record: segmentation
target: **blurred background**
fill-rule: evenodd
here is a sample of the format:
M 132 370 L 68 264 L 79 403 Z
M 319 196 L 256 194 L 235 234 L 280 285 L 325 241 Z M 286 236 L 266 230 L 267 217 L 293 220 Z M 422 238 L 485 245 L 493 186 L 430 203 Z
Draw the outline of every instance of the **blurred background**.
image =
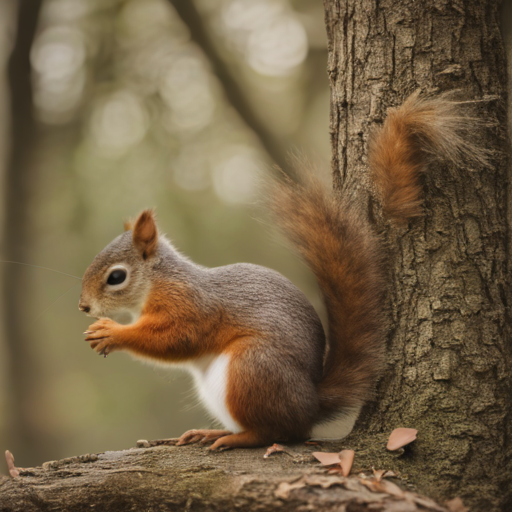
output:
M 317 0 L 0 0 L 0 190 L 4 199 L 0 210 L 2 295 L 0 301 L 0 449 L 13 451 L 18 466 L 25 467 L 68 456 L 133 447 L 136 440 L 178 436 L 188 429 L 211 425 L 194 397 L 189 377 L 179 371 L 156 369 L 119 352 L 105 360 L 91 350 L 81 334 L 92 321 L 77 310 L 80 280 L 44 269 L 4 262 L 13 261 L 46 267 L 80 277 L 97 252 L 122 231 L 122 222 L 146 207 L 156 206 L 161 228 L 181 251 L 202 265 L 215 266 L 244 261 L 264 265 L 280 271 L 303 290 L 320 312 L 319 297 L 310 273 L 271 229 L 257 204 L 261 177 L 277 164 L 287 169 L 287 152 L 298 149 L 320 166 L 329 167 L 327 52 L 322 3 Z M 7 472 L 0 456 L 0 472 Z

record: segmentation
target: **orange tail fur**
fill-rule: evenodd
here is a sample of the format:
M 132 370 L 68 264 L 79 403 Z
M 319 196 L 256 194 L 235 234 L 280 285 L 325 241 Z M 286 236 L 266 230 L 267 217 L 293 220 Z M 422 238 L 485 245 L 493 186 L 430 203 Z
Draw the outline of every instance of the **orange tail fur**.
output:
M 382 253 L 377 238 L 365 218 L 358 212 L 358 208 L 347 199 L 334 197 L 312 178 L 311 171 L 307 170 L 305 178 L 307 183 L 300 185 L 286 179 L 275 186 L 273 208 L 279 223 L 317 278 L 327 308 L 329 328 L 329 351 L 325 364 L 323 378 L 318 388 L 322 417 L 328 418 L 345 407 L 356 407 L 362 405 L 372 394 L 375 380 L 383 366 L 384 358 L 384 332 L 383 301 L 385 289 L 382 268 Z
M 467 134 L 473 132 L 475 126 L 483 124 L 480 120 L 461 115 L 459 111 L 461 102 L 449 101 L 446 94 L 435 97 L 421 97 L 416 91 L 398 108 L 389 109 L 385 123 L 380 130 L 375 133 L 370 142 L 369 165 L 373 180 L 381 193 L 384 212 L 393 220 L 399 223 L 422 215 L 422 189 L 420 181 L 421 175 L 434 157 L 458 165 L 462 162 L 472 161 L 483 166 L 488 166 L 488 153 L 477 145 L 469 144 Z
M 383 252 L 377 236 L 358 206 L 346 194 L 335 198 L 314 179 L 310 169 L 299 173 L 306 182 L 299 185 L 286 178 L 275 186 L 272 204 L 276 219 L 315 275 L 322 292 L 328 315 L 329 350 L 326 357 L 323 378 L 318 387 L 322 418 L 328 418 L 347 408 L 356 408 L 364 404 L 373 394 L 375 381 L 384 365 L 386 320 L 383 311 L 385 288 L 383 265 Z M 447 100 L 445 95 L 435 98 L 422 98 L 416 93 L 409 97 L 401 107 L 390 110 L 384 125 L 375 135 L 371 143 L 370 165 L 374 180 L 382 195 L 384 210 L 394 220 L 400 222 L 421 214 L 422 191 L 419 176 L 433 157 L 439 157 L 454 163 L 471 160 L 488 166 L 486 151 L 469 144 L 461 134 L 471 132 L 476 120 L 457 114 L 458 103 Z

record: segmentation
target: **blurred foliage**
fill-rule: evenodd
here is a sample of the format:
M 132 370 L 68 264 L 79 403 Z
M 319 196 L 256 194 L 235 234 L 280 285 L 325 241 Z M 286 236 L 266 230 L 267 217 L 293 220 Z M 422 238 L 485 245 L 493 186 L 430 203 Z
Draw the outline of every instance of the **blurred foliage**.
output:
M 81 276 L 96 253 L 122 230 L 122 221 L 148 206 L 156 206 L 161 228 L 181 251 L 202 265 L 215 266 L 242 261 L 257 263 L 279 270 L 305 291 L 317 309 L 322 310 L 312 275 L 272 230 L 258 204 L 260 181 L 274 163 L 260 142 L 260 135 L 247 127 L 243 114 L 232 106 L 226 85 L 215 76 L 201 49 L 191 41 L 191 31 L 167 0 L 45 0 L 31 57 L 39 136 L 37 147 L 32 148 L 38 178 L 33 184 L 29 209 L 31 229 L 30 263 Z M 194 398 L 190 379 L 176 370 L 166 371 L 132 361 L 122 353 L 102 360 L 84 343 L 82 333 L 90 322 L 77 308 L 80 285 L 79 280 L 37 268 L 26 268 L 28 289 L 18 290 L 26 300 L 23 313 L 31 338 L 30 358 L 38 364 L 27 395 L 19 406 L 37 434 L 44 460 L 90 452 L 131 447 L 138 438 L 175 437 L 190 428 L 209 426 L 209 421 Z M 322 4 L 314 0 L 201 0 L 194 3 L 213 41 L 218 56 L 225 63 L 261 123 L 285 152 L 297 148 L 322 166 L 329 161 L 328 110 L 329 98 Z M 12 448 L 16 434 L 9 426 L 12 409 L 6 396 L 9 384 L 0 379 L 0 402 L 3 406 L 0 423 L 1 447 Z M 9 23 L 1 23 L 2 38 L 13 31 L 14 17 L 4 1 L 0 7 Z M 17 462 L 21 467 L 40 464 L 29 451 L 18 447 Z

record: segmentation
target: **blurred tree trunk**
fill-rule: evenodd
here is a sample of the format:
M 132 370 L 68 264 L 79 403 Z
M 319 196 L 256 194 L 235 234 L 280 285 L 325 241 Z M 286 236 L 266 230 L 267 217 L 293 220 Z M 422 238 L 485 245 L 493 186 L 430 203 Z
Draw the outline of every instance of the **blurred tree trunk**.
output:
M 9 105 L 8 84 L 5 74 L 9 53 L 10 41 L 8 35 L 12 27 L 13 17 L 12 3 L 7 0 L 0 0 L 0 195 L 5 205 L 6 195 L 5 181 L 9 146 Z M 5 326 L 4 300 L 0 295 L 0 439 L 4 439 L 7 426 L 7 384 L 8 368 Z M 4 240 L 4 220 L 5 212 L 3 206 L 0 210 L 0 240 Z M 3 281 L 4 268 L 0 265 L 0 288 Z M 0 464 L 0 473 L 4 468 L 3 460 Z M 0 258 L 3 258 L 3 244 L 0 251 Z
M 195 42 L 205 55 L 224 90 L 226 99 L 245 123 L 254 133 L 258 138 L 263 148 L 274 162 L 289 175 L 293 173 L 287 161 L 287 153 L 275 136 L 268 129 L 264 121 L 258 116 L 257 112 L 245 96 L 236 79 L 233 75 L 229 67 L 218 53 L 216 47 L 216 43 L 210 35 L 208 29 L 196 8 L 193 1 L 170 0 L 171 4 L 190 31 L 191 39 Z
M 29 222 L 30 200 L 37 170 L 34 160 L 37 132 L 33 109 L 31 77 L 30 52 L 36 30 L 42 0 L 21 0 L 17 2 L 18 10 L 17 25 L 13 48 L 8 65 L 8 80 L 10 95 L 11 142 L 9 159 L 7 164 L 4 239 L 3 256 L 7 261 L 27 262 L 31 240 Z M 22 448 L 20 453 L 30 453 L 32 459 L 38 460 L 40 442 L 36 433 L 37 429 L 31 420 L 31 396 L 37 387 L 36 355 L 30 345 L 27 328 L 27 315 L 30 296 L 25 266 L 12 265 L 4 274 L 3 291 L 9 372 L 9 406 L 8 422 L 9 438 L 12 449 Z
M 392 235 L 393 269 L 390 305 L 392 326 L 389 342 L 389 367 L 380 383 L 377 402 L 369 409 L 348 443 L 371 444 L 369 432 L 388 432 L 397 427 L 414 427 L 420 431 L 411 457 L 397 459 L 397 467 L 424 491 L 437 499 L 459 496 L 474 510 L 512 510 L 510 477 L 511 433 L 511 376 L 509 322 L 510 277 L 507 273 L 507 154 L 505 101 L 506 95 L 506 61 L 499 27 L 499 0 L 458 0 L 450 3 L 436 0 L 325 0 L 329 50 L 328 70 L 331 82 L 331 128 L 335 188 L 349 187 L 365 198 L 367 139 L 373 124 L 382 122 L 388 107 L 398 105 L 417 88 L 442 91 L 459 89 L 461 99 L 481 99 L 492 94 L 500 100 L 482 102 L 478 115 L 499 121 L 500 128 L 477 143 L 497 150 L 492 169 L 434 167 L 425 178 L 425 218 L 411 223 L 408 229 Z

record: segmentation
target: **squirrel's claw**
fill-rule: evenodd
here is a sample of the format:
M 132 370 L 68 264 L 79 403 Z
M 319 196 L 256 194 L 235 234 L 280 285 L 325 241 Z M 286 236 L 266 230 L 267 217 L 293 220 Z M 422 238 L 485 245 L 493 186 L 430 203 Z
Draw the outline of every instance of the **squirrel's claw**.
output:
M 117 324 L 113 321 L 109 319 L 100 319 L 90 326 L 87 331 L 84 332 L 85 340 L 90 344 L 91 348 L 101 355 L 107 357 L 109 353 L 113 351 L 114 349 L 116 334 L 116 328 Z
M 231 433 L 230 431 L 220 430 L 198 429 L 194 429 L 186 432 L 178 439 L 177 446 L 196 443 L 205 444 L 214 441 Z

